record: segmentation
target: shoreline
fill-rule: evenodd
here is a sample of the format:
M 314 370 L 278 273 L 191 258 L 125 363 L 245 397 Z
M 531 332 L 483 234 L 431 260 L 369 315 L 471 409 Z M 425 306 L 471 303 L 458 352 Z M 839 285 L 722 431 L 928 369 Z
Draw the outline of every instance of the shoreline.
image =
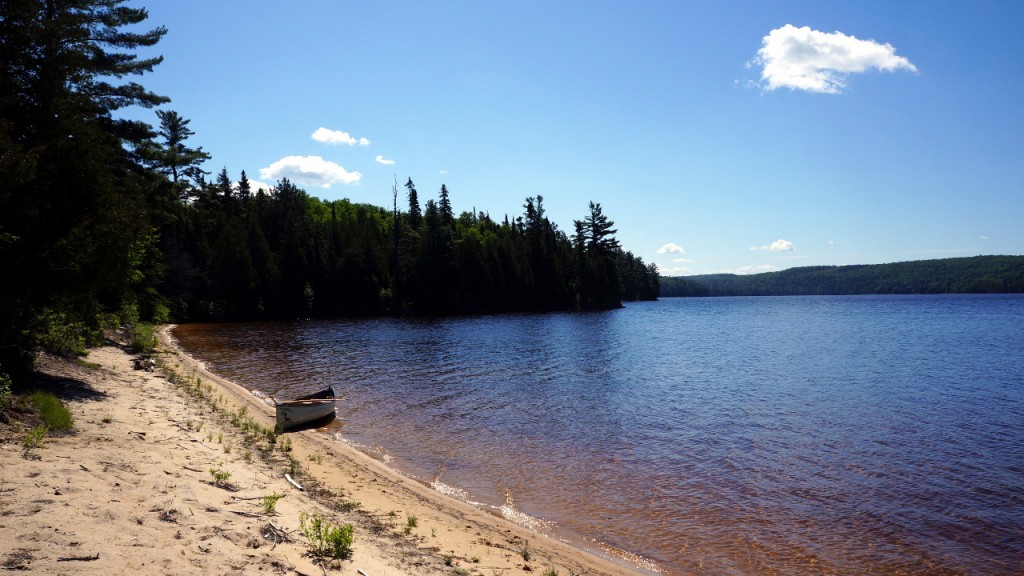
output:
M 273 409 L 248 390 L 211 373 L 177 346 L 166 325 L 159 332 L 157 372 L 133 371 L 132 356 L 114 345 L 93 349 L 82 363 L 40 355 L 39 381 L 63 398 L 75 420 L 73 433 L 47 437 L 43 449 L 22 451 L 23 428 L 0 421 L 0 530 L 9 535 L 0 542 L 0 566 L 46 573 L 106 574 L 133 571 L 187 574 L 321 574 L 322 568 L 306 555 L 307 544 L 298 527 L 302 512 L 318 513 L 355 528 L 354 555 L 326 573 L 362 573 L 367 576 L 434 574 L 586 574 L 621 576 L 650 573 L 529 530 L 498 516 L 441 493 L 349 445 L 312 430 L 283 434 L 270 444 L 229 423 L 240 412 L 258 426 L 273 426 Z M 272 515 L 260 511 L 261 497 L 283 493 Z M 229 490 L 210 479 L 213 469 L 230 473 Z M 306 489 L 300 492 L 283 477 L 290 469 Z
M 594 545 L 600 552 L 586 548 L 584 544 L 544 534 L 506 518 L 500 507 L 493 510 L 475 505 L 472 501 L 447 494 L 427 480 L 407 475 L 342 438 L 333 438 L 312 429 L 287 435 L 296 439 L 294 445 L 300 461 L 306 462 L 310 454 L 325 452 L 324 467 L 316 466 L 321 480 L 326 486 L 341 486 L 366 508 L 382 511 L 400 501 L 420 520 L 426 515 L 445 522 L 450 544 L 444 551 L 468 561 L 463 566 L 474 573 L 472 558 L 481 558 L 495 548 L 506 548 L 506 562 L 500 567 L 488 566 L 488 571 L 503 574 L 529 574 L 553 568 L 559 573 L 617 576 L 658 574 L 663 572 L 657 566 L 641 557 L 606 547 L 595 540 Z M 173 324 L 161 328 L 158 334 L 162 343 L 184 365 L 231 392 L 240 403 L 260 410 L 272 424 L 274 408 L 248 388 L 209 371 L 203 362 L 186 353 L 171 333 Z M 390 485 L 391 490 L 380 489 L 380 499 L 377 488 L 367 492 L 363 486 L 346 484 L 346 475 L 369 475 L 371 484 L 381 482 Z M 531 561 L 525 562 L 519 552 L 524 548 L 530 551 Z M 462 492 L 458 486 L 447 486 L 453 491 Z

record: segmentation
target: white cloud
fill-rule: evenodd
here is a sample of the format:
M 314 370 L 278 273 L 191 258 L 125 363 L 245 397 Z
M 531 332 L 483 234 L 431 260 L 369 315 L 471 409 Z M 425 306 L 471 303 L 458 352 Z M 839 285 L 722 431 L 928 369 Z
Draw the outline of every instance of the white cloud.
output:
M 685 254 L 685 249 L 675 243 L 669 242 L 658 249 L 656 253 L 659 254 Z
M 784 239 L 779 239 L 766 246 L 756 246 L 750 247 L 751 250 L 758 251 L 772 251 L 776 252 L 787 251 L 791 251 L 795 250 L 794 244 Z
M 328 188 L 334 184 L 353 184 L 359 182 L 362 176 L 358 171 L 350 172 L 338 164 L 325 160 L 318 156 L 288 156 L 277 161 L 265 168 L 260 169 L 260 177 L 265 179 L 278 180 L 285 178 L 307 185 Z
M 273 185 L 263 182 L 256 180 L 250 179 L 248 180 L 249 184 L 251 193 L 254 194 L 260 189 L 262 189 L 268 193 L 273 189 Z M 239 182 L 234 182 L 232 186 L 234 190 L 238 190 Z
M 357 139 L 346 132 L 338 130 L 331 130 L 320 126 L 311 136 L 312 139 L 318 142 L 332 145 L 345 144 L 349 146 L 368 146 L 370 143 L 368 139 L 362 138 Z
M 439 174 L 442 175 L 448 175 L 448 170 L 442 169 L 443 170 L 439 170 Z
M 771 31 L 763 40 L 763 44 L 752 64 L 763 66 L 761 78 L 766 83 L 768 91 L 783 87 L 821 93 L 840 93 L 846 85 L 846 77 L 852 73 L 863 73 L 871 68 L 886 71 L 907 70 L 916 72 L 917 68 L 905 57 L 895 55 L 895 48 L 889 44 L 881 44 L 872 40 L 862 40 L 839 32 L 827 33 L 804 27 L 799 28 L 787 23 L 782 27 Z
M 377 155 L 375 159 L 375 160 L 378 164 L 387 165 L 392 166 L 390 165 L 395 165 L 395 161 L 394 160 L 384 159 L 382 155 Z
M 676 258 L 672 260 L 672 262 L 677 263 L 689 263 L 693 262 L 693 260 L 689 258 Z
M 989 240 L 989 236 L 985 235 L 980 235 L 979 238 L 981 240 Z

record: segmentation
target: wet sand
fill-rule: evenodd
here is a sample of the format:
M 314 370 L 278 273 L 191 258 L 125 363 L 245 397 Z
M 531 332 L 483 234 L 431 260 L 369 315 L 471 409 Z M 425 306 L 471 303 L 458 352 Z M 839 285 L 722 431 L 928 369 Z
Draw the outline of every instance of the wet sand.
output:
M 151 373 L 132 369 L 132 357 L 114 345 L 93 350 L 85 359 L 91 366 L 43 356 L 38 363 L 45 384 L 64 397 L 76 421 L 73 433 L 47 437 L 44 447 L 26 453 L 21 444 L 26 432 L 0 422 L 0 567 L 40 573 L 112 574 L 125 573 L 204 574 L 313 574 L 332 573 L 377 575 L 461 574 L 589 574 L 613 576 L 644 573 L 637 567 L 586 551 L 524 528 L 438 492 L 313 429 L 281 435 L 274 443 L 235 424 L 246 420 L 263 427 L 273 427 L 273 408 L 244 388 L 207 373 L 200 364 L 180 351 L 165 327 L 156 359 L 161 367 Z M 308 544 L 298 527 L 302 512 L 315 513 L 355 527 L 354 555 L 337 566 L 322 566 L 307 554 Z M 285 495 L 268 516 L 261 498 L 274 493 Z M 225 485 L 217 486 L 210 469 L 230 473 Z M 284 477 L 292 471 L 304 489 L 300 491 Z

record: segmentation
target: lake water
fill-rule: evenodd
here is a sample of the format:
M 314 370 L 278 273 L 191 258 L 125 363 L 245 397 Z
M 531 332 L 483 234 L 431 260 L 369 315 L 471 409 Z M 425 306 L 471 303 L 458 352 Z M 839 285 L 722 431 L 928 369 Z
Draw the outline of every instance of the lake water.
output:
M 862 296 L 692 299 L 665 299 L 601 313 L 490 316 L 432 320 L 384 319 L 179 326 L 175 333 L 182 345 L 214 371 L 248 387 L 283 396 L 331 384 L 346 400 L 339 405 L 339 421 L 327 429 L 410 475 L 543 531 L 584 545 L 644 558 L 666 574 L 1024 574 L 1024 296 Z

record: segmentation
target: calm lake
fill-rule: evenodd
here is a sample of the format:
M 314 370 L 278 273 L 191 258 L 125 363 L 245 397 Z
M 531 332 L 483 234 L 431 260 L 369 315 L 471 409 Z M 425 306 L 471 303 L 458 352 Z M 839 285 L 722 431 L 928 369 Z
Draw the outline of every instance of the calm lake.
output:
M 1024 574 L 1024 295 L 1007 296 L 895 296 L 668 299 L 601 313 L 490 316 L 432 320 L 384 319 L 179 326 L 174 333 L 184 347 L 214 371 L 249 388 L 287 396 L 330 384 L 347 400 L 339 404 L 338 421 L 324 430 L 451 494 L 504 513 L 512 519 L 588 547 L 638 555 L 668 574 Z

